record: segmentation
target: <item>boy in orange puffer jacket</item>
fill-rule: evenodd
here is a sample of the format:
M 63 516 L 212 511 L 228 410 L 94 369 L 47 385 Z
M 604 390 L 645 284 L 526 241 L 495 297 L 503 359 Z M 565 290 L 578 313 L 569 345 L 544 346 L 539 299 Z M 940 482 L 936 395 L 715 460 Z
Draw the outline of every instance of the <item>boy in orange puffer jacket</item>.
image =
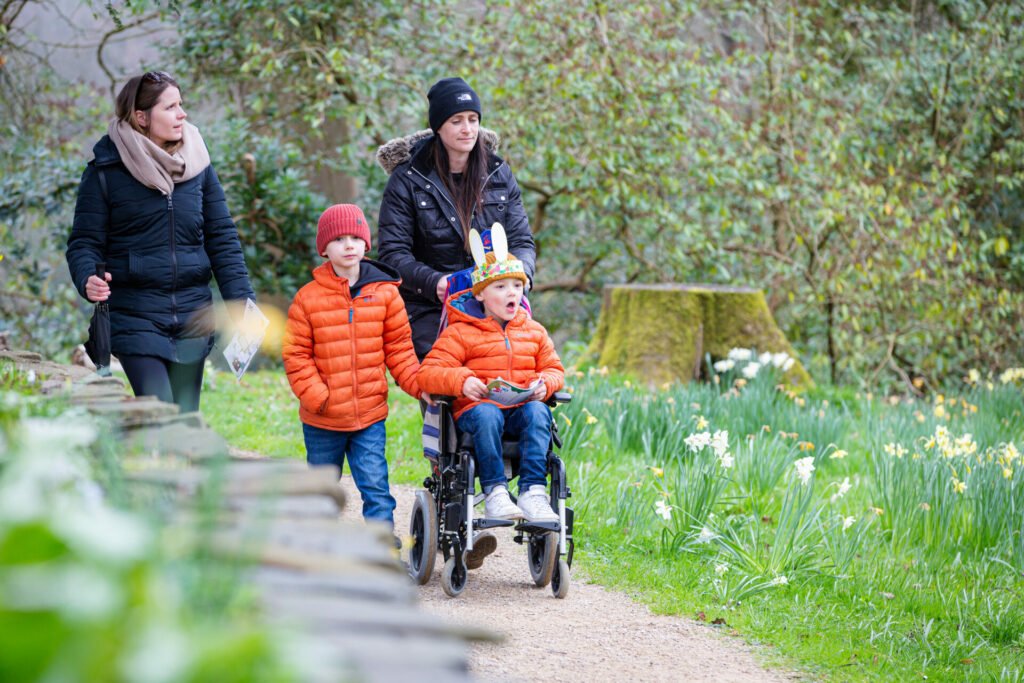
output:
M 411 339 L 411 330 L 398 288 L 400 280 L 397 272 L 389 266 L 363 257 L 370 247 L 370 230 L 360 207 L 340 203 L 327 209 L 318 220 L 317 252 L 329 260 L 313 270 L 313 280 L 299 290 L 290 306 L 282 354 L 289 383 L 300 404 L 299 408 L 309 465 L 333 464 L 341 468 L 347 455 L 351 472 L 363 500 L 363 518 L 383 521 L 393 526 L 394 499 L 390 494 L 385 454 L 388 384 L 385 365 L 402 389 L 417 399 L 422 395 L 415 378 L 419 367 Z
M 446 302 L 449 324 L 423 361 L 417 378 L 421 389 L 432 393 L 457 396 L 453 409 L 458 429 L 472 435 L 481 486 L 485 494 L 485 515 L 489 518 L 511 519 L 524 518 L 528 521 L 558 521 L 550 503 L 546 486 L 546 461 L 552 426 L 551 411 L 544 402 L 564 385 L 564 368 L 544 327 L 526 315 L 520 304 L 528 280 L 521 262 L 509 253 L 501 224 L 496 224 L 490 229 L 494 251 L 485 255 L 476 230 L 471 231 L 471 247 L 478 267 L 472 272 L 473 289 L 454 294 Z M 520 462 L 518 507 L 512 503 L 504 474 L 501 441 L 502 433 L 518 434 Z M 521 387 L 535 386 L 527 401 L 507 407 L 488 399 L 487 383 L 500 377 Z M 497 543 L 490 541 L 482 552 L 492 551 Z

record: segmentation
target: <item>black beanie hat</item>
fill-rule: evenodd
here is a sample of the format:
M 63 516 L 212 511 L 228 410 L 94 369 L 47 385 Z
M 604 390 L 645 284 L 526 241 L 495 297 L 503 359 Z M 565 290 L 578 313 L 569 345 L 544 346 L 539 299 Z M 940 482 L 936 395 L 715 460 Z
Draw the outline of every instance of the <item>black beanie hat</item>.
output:
M 474 111 L 482 118 L 481 104 L 479 98 L 473 89 L 461 78 L 454 77 L 440 80 L 431 87 L 428 93 L 429 109 L 428 117 L 430 127 L 435 134 L 443 124 L 454 114 L 465 111 Z

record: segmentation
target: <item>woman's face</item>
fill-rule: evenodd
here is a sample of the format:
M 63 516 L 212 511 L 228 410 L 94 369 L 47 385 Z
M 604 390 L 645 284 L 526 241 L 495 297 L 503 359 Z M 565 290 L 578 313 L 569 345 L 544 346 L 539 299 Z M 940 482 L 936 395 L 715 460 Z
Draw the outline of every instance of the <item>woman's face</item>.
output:
M 144 129 L 151 140 L 161 146 L 177 142 L 182 139 L 184 123 L 187 115 L 183 108 L 179 89 L 170 85 L 162 92 L 157 102 L 148 112 L 142 111 L 135 112 L 138 123 Z
M 471 152 L 475 145 L 479 134 L 479 115 L 473 111 L 458 112 L 446 121 L 439 130 L 438 134 L 444 146 L 449 153 L 464 154 Z

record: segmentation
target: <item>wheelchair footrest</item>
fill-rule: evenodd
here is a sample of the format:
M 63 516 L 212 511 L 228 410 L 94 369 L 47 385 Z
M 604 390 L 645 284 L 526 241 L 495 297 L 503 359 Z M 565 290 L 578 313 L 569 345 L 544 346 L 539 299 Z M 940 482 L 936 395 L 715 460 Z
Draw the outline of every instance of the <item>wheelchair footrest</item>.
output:
M 496 519 L 484 518 L 473 518 L 473 528 L 479 530 L 500 527 L 509 527 L 515 525 L 515 520 Z
M 561 527 L 559 521 L 541 522 L 530 522 L 522 521 L 515 528 L 516 530 L 533 534 L 538 534 L 548 532 L 559 532 Z

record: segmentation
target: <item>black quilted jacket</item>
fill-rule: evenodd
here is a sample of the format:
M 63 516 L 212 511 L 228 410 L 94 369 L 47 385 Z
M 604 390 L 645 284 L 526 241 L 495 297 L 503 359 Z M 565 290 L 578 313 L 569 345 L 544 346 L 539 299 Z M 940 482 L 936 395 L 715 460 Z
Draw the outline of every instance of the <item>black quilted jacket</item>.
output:
M 213 344 L 209 312 L 212 296 L 209 282 L 214 275 L 224 300 L 240 300 L 254 297 L 236 229 L 227 208 L 223 190 L 212 165 L 193 178 L 175 185 L 171 197 L 143 185 L 128 173 L 113 142 L 105 135 L 94 147 L 95 158 L 86 167 L 79 189 L 73 226 L 68 242 L 66 256 L 73 283 L 84 298 L 86 281 L 100 261 L 112 275 L 109 304 L 113 355 L 150 355 L 177 362 L 194 362 L 207 356 Z M 98 176 L 101 169 L 105 183 L 105 193 Z
M 473 259 L 464 246 L 464 235 L 450 196 L 443 186 L 431 160 L 432 133 L 428 131 L 392 141 L 378 150 L 378 161 L 391 174 L 384 193 L 379 215 L 378 257 L 382 261 L 398 269 L 402 278 L 401 291 L 411 323 L 416 354 L 422 359 L 429 350 L 437 336 L 442 303 L 436 296 L 436 283 L 444 275 L 473 266 Z M 498 140 L 491 132 L 481 129 L 481 138 L 488 147 L 490 174 L 483 190 L 483 210 L 473 215 L 472 226 L 482 231 L 498 221 L 505 227 L 510 252 L 522 260 L 532 283 L 536 254 L 535 246 L 517 182 L 507 164 L 493 152 Z

